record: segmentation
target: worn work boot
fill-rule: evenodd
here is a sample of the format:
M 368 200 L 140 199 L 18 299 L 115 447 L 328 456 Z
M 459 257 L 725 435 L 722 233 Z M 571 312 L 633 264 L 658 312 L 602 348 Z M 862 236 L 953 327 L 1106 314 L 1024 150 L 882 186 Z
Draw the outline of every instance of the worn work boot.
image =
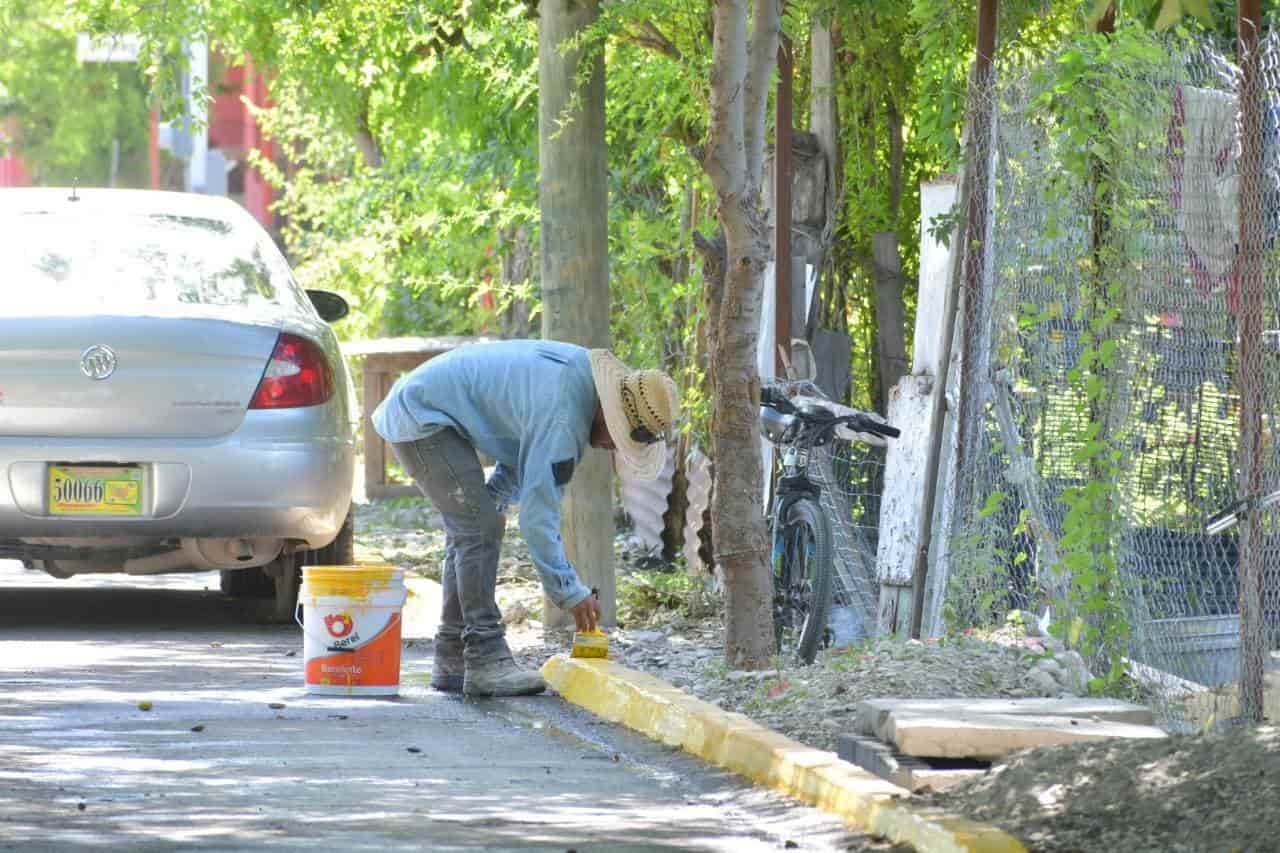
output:
M 463 656 L 463 643 L 460 638 L 446 639 L 437 637 L 434 642 L 434 655 L 430 685 L 434 689 L 444 692 L 459 692 L 463 690 L 465 666 Z
M 516 664 L 504 641 L 500 641 L 500 648 L 485 654 L 474 654 L 470 648 L 466 656 L 465 676 L 463 690 L 464 695 L 477 697 L 494 696 L 517 696 L 538 694 L 546 690 L 546 682 L 537 672 L 523 669 Z

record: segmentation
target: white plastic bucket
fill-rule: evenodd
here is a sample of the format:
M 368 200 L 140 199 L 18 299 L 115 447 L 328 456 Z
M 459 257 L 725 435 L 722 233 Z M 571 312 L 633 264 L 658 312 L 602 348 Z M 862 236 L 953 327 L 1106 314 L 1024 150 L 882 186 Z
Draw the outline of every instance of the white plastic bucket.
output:
M 402 609 L 407 595 L 401 570 L 389 565 L 349 565 L 345 566 L 304 566 L 296 616 L 304 633 L 305 689 L 308 694 L 353 696 L 395 696 L 398 692 L 400 676 Z

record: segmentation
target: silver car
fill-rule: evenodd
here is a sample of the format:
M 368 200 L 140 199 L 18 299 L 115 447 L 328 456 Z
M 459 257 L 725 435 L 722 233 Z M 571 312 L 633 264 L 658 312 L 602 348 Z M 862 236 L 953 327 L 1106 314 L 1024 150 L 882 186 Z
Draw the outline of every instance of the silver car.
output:
M 357 419 L 352 382 L 329 323 L 346 314 L 347 304 L 333 293 L 302 290 L 266 232 L 240 207 L 227 199 L 187 194 L 120 190 L 4 189 L 0 199 L 0 559 L 15 559 L 59 577 L 88 572 L 156 573 L 219 570 L 226 593 L 274 597 L 277 618 L 292 617 L 300 565 L 351 562 L 353 549 L 351 504 Z

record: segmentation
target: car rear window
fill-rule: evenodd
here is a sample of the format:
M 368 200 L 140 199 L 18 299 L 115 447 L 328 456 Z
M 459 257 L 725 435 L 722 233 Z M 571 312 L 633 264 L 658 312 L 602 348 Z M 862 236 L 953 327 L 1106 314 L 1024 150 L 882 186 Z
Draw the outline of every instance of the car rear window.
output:
M 301 295 L 280 252 L 265 236 L 222 219 L 187 216 L 148 214 L 74 216 L 55 212 L 19 214 L 5 230 L 6 258 L 1 264 L 13 271 L 13 255 L 16 251 L 16 283 L 20 285 L 19 307 L 83 310 L 94 305 L 112 309 L 133 305 L 299 306 Z

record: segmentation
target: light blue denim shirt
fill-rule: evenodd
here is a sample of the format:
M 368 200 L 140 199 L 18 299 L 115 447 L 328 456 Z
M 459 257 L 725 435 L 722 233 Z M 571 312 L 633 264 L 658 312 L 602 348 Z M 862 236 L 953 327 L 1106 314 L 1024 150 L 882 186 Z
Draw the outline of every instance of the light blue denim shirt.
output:
M 452 426 L 477 449 L 497 462 L 488 484 L 500 507 L 512 502 L 520 503 L 519 524 L 548 597 L 562 608 L 570 609 L 590 595 L 566 557 L 560 535 L 560 505 L 563 487 L 588 446 L 597 399 L 586 348 L 554 341 L 518 340 L 464 346 L 429 360 L 397 381 L 371 417 L 377 433 L 392 443 L 415 441 L 445 426 Z

